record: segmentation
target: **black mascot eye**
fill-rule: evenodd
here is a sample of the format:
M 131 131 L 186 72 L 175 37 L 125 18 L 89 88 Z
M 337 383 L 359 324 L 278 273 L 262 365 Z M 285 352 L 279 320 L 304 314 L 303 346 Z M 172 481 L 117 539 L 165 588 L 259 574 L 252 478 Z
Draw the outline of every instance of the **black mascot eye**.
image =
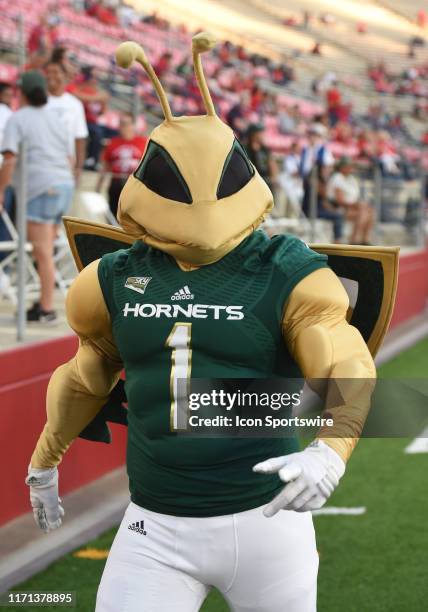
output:
M 220 199 L 230 196 L 237 192 L 247 184 L 254 174 L 254 169 L 245 152 L 241 144 L 235 139 L 233 146 L 226 159 L 217 191 L 217 198 Z
M 190 204 L 193 203 L 189 189 L 176 164 L 166 150 L 155 142 L 150 141 L 145 154 L 137 169 L 134 174 L 135 178 L 141 181 L 147 188 L 161 196 L 168 199 Z

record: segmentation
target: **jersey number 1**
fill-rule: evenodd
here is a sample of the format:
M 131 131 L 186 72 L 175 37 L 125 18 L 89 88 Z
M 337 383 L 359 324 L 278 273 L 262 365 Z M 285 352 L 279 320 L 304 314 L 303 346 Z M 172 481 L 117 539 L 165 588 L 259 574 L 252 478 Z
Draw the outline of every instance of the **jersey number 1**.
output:
M 192 364 L 192 351 L 190 347 L 192 323 L 175 323 L 166 341 L 165 346 L 172 349 L 171 362 L 170 385 L 171 408 L 170 413 L 170 427 L 172 431 L 176 431 L 180 429 L 184 429 L 186 425 L 186 414 L 179 411 L 179 403 L 187 402 Z

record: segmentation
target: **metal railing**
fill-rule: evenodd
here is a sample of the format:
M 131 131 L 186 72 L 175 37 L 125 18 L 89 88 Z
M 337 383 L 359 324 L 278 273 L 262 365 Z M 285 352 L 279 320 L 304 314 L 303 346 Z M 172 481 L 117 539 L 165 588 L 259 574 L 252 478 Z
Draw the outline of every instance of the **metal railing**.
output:
M 17 303 L 16 332 L 17 341 L 23 341 L 25 338 L 26 324 L 26 311 L 25 307 L 26 301 L 26 260 L 27 224 L 26 220 L 27 212 L 27 173 L 25 160 L 26 150 L 25 143 L 21 143 L 19 153 L 18 180 L 16 193 L 17 201 L 16 225 L 18 234 L 17 280 Z

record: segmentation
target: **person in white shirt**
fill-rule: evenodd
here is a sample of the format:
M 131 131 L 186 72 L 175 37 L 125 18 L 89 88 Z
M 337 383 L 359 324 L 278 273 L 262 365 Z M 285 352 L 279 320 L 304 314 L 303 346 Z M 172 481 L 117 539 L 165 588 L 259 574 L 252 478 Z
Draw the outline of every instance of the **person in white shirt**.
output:
M 341 242 L 343 231 L 343 215 L 339 212 L 330 209 L 326 202 L 326 184 L 334 164 L 334 159 L 328 147 L 328 130 L 321 122 L 315 122 L 308 128 L 308 143 L 302 150 L 300 161 L 300 174 L 303 180 L 303 195 L 302 210 L 306 216 L 310 217 L 315 213 L 318 218 L 324 219 L 332 223 L 334 238 L 334 242 Z M 311 211 L 311 205 L 314 197 L 316 204 L 316 211 Z M 315 173 L 316 179 L 316 194 L 313 194 L 314 186 L 313 177 Z
M 53 110 L 48 108 L 46 82 L 44 77 L 39 71 L 30 71 L 22 74 L 20 78 L 20 89 L 21 107 L 9 119 L 6 125 L 1 149 L 4 156 L 4 162 L 0 170 L 0 211 L 4 205 L 6 187 L 14 180 L 15 184 L 19 177 L 14 174 L 21 146 L 25 145 L 26 186 L 27 206 L 27 227 L 28 239 L 32 244 L 41 286 L 40 301 L 35 303 L 27 312 L 27 321 L 42 323 L 54 323 L 57 318 L 53 305 L 55 282 L 55 266 L 53 257 L 54 243 L 62 216 L 68 212 L 73 194 L 74 182 L 72 167 L 73 148 L 69 134 Z
M 337 211 L 341 211 L 347 220 L 353 222 L 353 229 L 350 238 L 350 242 L 354 244 L 368 244 L 369 236 L 373 226 L 374 220 L 374 212 L 372 208 L 368 203 L 361 200 L 358 180 L 353 174 L 353 166 L 352 161 L 348 158 L 344 157 L 339 160 L 335 171 L 330 177 L 327 184 L 327 196 L 328 206 Z
M 0 150 L 1 152 L 1 144 L 3 139 L 4 129 L 8 120 L 12 114 L 11 106 L 13 97 L 13 87 L 8 83 L 4 82 L 0 82 Z M 10 214 L 13 204 L 13 190 L 9 188 L 5 191 L 4 202 L 4 207 L 7 213 Z M 0 270 L 0 296 L 8 291 L 10 286 L 10 281 L 7 275 Z M 2 218 L 0 218 L 0 241 L 5 241 L 10 239 L 10 234 Z M 8 253 L 4 252 L 0 254 L 0 260 L 6 257 Z M 3 162 L 3 157 L 0 153 L 0 168 Z
M 13 95 L 13 90 L 12 86 L 8 83 L 0 82 L 0 145 L 1 145 L 3 138 L 4 129 L 7 122 L 12 113 L 11 107 Z
M 323 124 L 317 122 L 311 125 L 308 130 L 308 143 L 303 149 L 301 155 L 301 174 L 304 178 L 309 176 L 314 166 L 319 165 L 323 169 L 330 169 L 334 164 L 334 158 L 329 149 L 327 144 L 328 130 Z
M 67 76 L 62 63 L 50 61 L 46 67 L 46 77 L 49 96 L 47 108 L 52 109 L 58 116 L 59 120 L 64 122 L 72 140 L 75 151 L 75 159 L 74 172 L 76 184 L 78 184 L 85 159 L 86 153 L 86 142 L 88 135 L 88 131 L 83 104 L 79 99 L 66 91 L 67 80 Z
M 289 204 L 295 216 L 299 217 L 301 210 L 301 204 L 303 196 L 303 189 L 302 180 L 300 176 L 300 156 L 298 142 L 294 142 L 290 145 L 290 149 L 284 159 L 282 171 L 279 176 L 279 183 L 287 199 L 287 204 Z

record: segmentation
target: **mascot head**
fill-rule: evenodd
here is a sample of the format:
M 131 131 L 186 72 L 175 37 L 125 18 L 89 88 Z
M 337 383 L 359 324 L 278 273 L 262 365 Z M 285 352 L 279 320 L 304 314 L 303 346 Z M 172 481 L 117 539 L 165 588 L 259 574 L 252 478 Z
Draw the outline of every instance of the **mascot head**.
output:
M 206 115 L 174 117 L 161 84 L 141 47 L 133 42 L 124 42 L 117 48 L 116 59 L 119 66 L 128 69 L 135 60 L 143 66 L 158 95 L 165 119 L 150 135 L 142 160 L 133 175 L 129 177 L 120 197 L 118 219 L 125 230 L 150 245 L 174 256 L 177 260 L 192 264 L 207 264 L 217 261 L 236 246 L 260 224 L 273 205 L 273 196 L 265 182 L 259 175 L 232 131 L 216 114 L 203 71 L 200 54 L 215 46 L 215 39 L 209 33 L 198 33 L 192 40 L 193 59 L 196 77 L 206 110 Z

